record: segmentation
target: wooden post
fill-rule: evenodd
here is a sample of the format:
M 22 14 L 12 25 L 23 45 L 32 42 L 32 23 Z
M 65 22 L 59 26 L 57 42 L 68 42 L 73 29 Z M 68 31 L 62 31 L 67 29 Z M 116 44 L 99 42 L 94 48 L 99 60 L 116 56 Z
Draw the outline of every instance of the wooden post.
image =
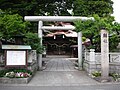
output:
M 108 35 L 108 31 L 104 30 L 101 30 L 101 82 L 105 82 L 108 81 L 109 75 L 109 42 L 108 37 L 109 39 Z

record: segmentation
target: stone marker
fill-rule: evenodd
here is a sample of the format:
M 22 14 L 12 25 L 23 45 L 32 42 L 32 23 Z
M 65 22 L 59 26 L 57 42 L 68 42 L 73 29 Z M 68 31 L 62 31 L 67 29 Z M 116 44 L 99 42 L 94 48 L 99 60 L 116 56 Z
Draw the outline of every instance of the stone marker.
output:
M 104 30 L 101 30 L 101 82 L 105 82 L 108 81 L 109 75 L 109 44 L 108 35 L 108 31 Z

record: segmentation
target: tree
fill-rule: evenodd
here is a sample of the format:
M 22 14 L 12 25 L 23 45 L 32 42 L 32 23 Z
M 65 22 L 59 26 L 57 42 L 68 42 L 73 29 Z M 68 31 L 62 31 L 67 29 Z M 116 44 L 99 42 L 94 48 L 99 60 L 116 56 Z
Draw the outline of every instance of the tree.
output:
M 24 41 L 26 45 L 30 45 L 32 49 L 37 51 L 37 53 L 42 53 L 43 51 L 43 47 L 40 42 L 40 37 L 39 39 L 37 33 L 26 32 L 28 33 L 25 34 L 26 38 L 25 37 Z
M 113 22 L 112 26 L 112 30 L 115 32 L 116 32 L 117 35 L 120 35 L 120 24 L 116 22 Z
M 5 10 L 9 13 L 13 13 L 13 14 L 17 13 L 22 16 L 29 15 L 70 15 L 68 11 L 67 10 L 67 9 L 71 9 L 72 2 L 71 4 L 71 1 L 73 0 L 1 0 L 0 3 L 0 8 L 3 10 Z
M 95 46 L 93 47 L 97 50 L 95 51 L 100 51 L 100 31 L 101 29 L 105 29 L 108 30 L 111 36 L 110 37 L 110 50 L 116 49 L 117 45 L 118 45 L 119 41 L 118 35 L 115 34 L 120 31 L 117 30 L 120 30 L 120 24 L 116 24 L 116 26 L 114 26 L 112 22 L 114 19 L 114 18 L 109 16 L 104 18 L 99 17 L 98 15 L 94 15 L 95 20 L 93 21 L 94 20 L 80 21 L 82 20 L 76 21 L 74 23 L 76 27 L 76 30 L 77 32 L 82 31 L 84 37 L 89 38 L 91 42 L 92 46 Z M 116 31 L 118 32 L 113 32 Z
M 9 13 L 15 14 L 17 13 L 22 16 L 29 15 L 54 15 L 52 16 L 56 15 L 60 15 L 58 16 L 63 15 L 67 16 L 69 15 L 70 17 L 70 13 L 67 11 L 73 9 L 73 11 L 74 15 L 81 16 L 90 16 L 88 15 L 92 16 L 94 14 L 99 14 L 97 15 L 102 16 L 111 15 L 109 14 L 113 13 L 113 9 L 112 6 L 113 2 L 110 0 L 0 0 L 0 9 L 5 10 Z
M 26 22 L 23 22 L 23 18 L 19 15 L 17 14 L 11 15 L 4 13 L 2 14 L 0 14 L 0 37 L 6 40 L 8 40 L 12 38 L 12 36 L 17 35 L 24 35 L 25 34 L 27 30 L 27 25 L 30 23 Z
M 110 41 L 109 39 L 110 45 L 110 49 L 111 51 L 115 51 L 119 49 L 116 49 L 120 41 L 120 23 L 114 22 L 112 25 L 112 29 L 110 33 Z M 113 47 L 114 47 L 114 48 L 113 49 Z
M 73 9 L 74 15 L 81 16 L 93 16 L 94 14 L 98 14 L 100 17 L 109 16 L 113 13 L 113 6 L 112 8 L 113 2 L 110 0 L 74 0 L 73 5 L 74 6 Z
M 38 35 L 34 33 L 30 33 L 27 29 L 28 29 L 27 26 L 31 23 L 27 22 L 23 22 L 23 18 L 19 15 L 17 14 L 11 15 L 7 14 L 2 11 L 0 12 L 3 14 L 0 14 L 0 39 L 5 39 L 6 41 L 12 39 L 13 41 L 13 36 L 18 35 L 23 35 L 27 38 L 24 39 L 24 43 L 28 45 L 31 45 L 32 49 L 38 50 L 37 51 L 37 53 L 42 53 L 43 48 L 40 43 L 40 38 L 38 38 Z

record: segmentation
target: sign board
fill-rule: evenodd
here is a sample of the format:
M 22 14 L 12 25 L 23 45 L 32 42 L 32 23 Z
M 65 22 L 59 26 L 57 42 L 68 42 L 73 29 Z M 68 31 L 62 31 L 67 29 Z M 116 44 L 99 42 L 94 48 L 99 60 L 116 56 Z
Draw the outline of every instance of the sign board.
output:
M 6 53 L 6 63 L 7 67 L 8 65 L 12 66 L 17 65 L 23 65 L 21 66 L 26 65 L 26 51 L 19 51 L 7 50 Z

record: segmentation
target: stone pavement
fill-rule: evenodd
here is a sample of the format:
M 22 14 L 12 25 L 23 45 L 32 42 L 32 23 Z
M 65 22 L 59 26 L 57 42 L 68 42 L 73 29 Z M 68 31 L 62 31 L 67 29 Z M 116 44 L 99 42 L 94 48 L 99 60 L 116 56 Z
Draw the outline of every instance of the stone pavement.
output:
M 39 72 L 41 71 L 37 72 L 35 76 L 30 82 L 28 85 L 33 86 L 72 86 L 87 85 L 94 85 L 99 83 L 94 80 L 88 77 L 84 71 L 47 71 Z
M 72 61 L 69 60 L 69 58 L 49 58 L 50 60 L 46 63 L 48 63 L 45 70 L 43 71 L 76 71 L 78 70 L 74 69 L 74 65 Z
M 75 69 L 74 68 L 73 60 L 70 58 L 64 58 L 58 57 L 52 58 L 54 57 L 48 57 L 47 59 L 46 57 L 47 64 L 47 68 L 43 71 L 38 71 L 36 74 L 33 78 L 28 85 L 33 86 L 73 86 L 86 85 L 93 84 L 97 84 L 99 83 L 87 76 L 87 74 L 83 71 L 79 71 Z

